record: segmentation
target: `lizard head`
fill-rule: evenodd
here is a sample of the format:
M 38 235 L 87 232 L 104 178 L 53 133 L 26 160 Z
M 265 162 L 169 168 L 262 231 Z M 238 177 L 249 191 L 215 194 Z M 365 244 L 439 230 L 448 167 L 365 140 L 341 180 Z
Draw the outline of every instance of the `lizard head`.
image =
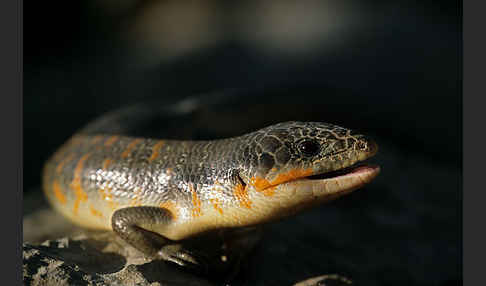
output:
M 313 202 L 319 202 L 335 198 L 358 188 L 371 181 L 379 172 L 379 167 L 356 164 L 371 157 L 376 153 L 378 148 L 375 142 L 369 138 L 354 131 L 330 124 L 315 122 L 284 122 L 261 129 L 247 135 L 247 144 L 242 152 L 240 161 L 244 165 L 239 174 L 247 189 L 261 194 L 269 199 L 278 198 L 280 207 L 288 204 L 289 208 L 297 209 L 308 205 Z

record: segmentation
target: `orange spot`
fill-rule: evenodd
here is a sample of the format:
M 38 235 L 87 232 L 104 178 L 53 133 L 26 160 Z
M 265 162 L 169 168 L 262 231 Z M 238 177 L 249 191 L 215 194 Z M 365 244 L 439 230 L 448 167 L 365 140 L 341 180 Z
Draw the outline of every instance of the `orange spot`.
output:
M 136 145 L 141 142 L 141 139 L 135 139 L 129 144 L 125 150 L 121 155 L 122 158 L 124 158 L 128 157 L 131 152 Z
M 234 188 L 233 193 L 234 195 L 239 202 L 241 207 L 249 208 L 250 210 L 251 206 L 251 202 L 249 198 L 247 189 L 241 184 L 239 184 Z
M 74 203 L 73 212 L 76 216 L 78 211 L 79 205 L 81 202 L 85 202 L 87 199 L 87 195 L 80 187 L 79 189 L 75 189 L 75 193 L 76 199 Z
M 164 141 L 163 140 L 159 140 L 152 148 L 152 152 L 151 157 L 147 160 L 150 162 L 157 158 L 158 157 L 160 152 L 160 148 L 164 145 Z
M 215 209 L 216 210 L 222 215 L 223 215 L 223 211 L 221 207 L 219 205 L 219 200 L 215 198 L 216 199 L 210 199 L 210 203 L 214 205 L 213 206 Z
M 190 184 L 190 188 L 192 193 L 192 203 L 194 207 L 192 211 L 192 215 L 193 217 L 197 217 L 201 215 L 202 214 L 201 209 L 201 201 L 198 197 L 196 192 L 192 184 Z
M 96 216 L 102 218 L 103 216 L 101 212 L 97 210 L 91 205 L 90 206 L 90 211 L 93 216 Z
M 60 162 L 56 168 L 56 170 L 57 174 L 61 174 L 63 168 L 65 164 L 71 160 L 72 160 L 72 159 L 74 155 L 74 154 L 70 153 L 72 154 L 70 154 Z
M 112 145 L 118 140 L 119 136 L 115 135 L 110 137 L 109 137 L 107 141 L 106 140 L 104 144 L 106 147 L 110 147 Z
M 56 181 L 54 181 L 53 185 L 53 189 L 55 197 L 56 197 L 61 204 L 66 204 L 66 198 L 62 191 L 60 186 L 58 182 Z
M 74 178 L 70 186 L 75 192 L 76 199 L 74 203 L 73 214 L 77 215 L 78 208 L 80 203 L 86 201 L 88 196 L 87 195 L 84 191 L 81 185 L 81 173 L 83 169 L 85 160 L 92 154 L 89 153 L 84 155 L 83 155 L 78 162 L 74 171 Z
M 114 161 L 108 158 L 104 160 L 103 163 L 102 167 L 105 171 L 112 163 Z
M 177 209 L 175 203 L 171 201 L 167 201 L 160 204 L 158 205 L 162 208 L 166 209 L 170 211 L 173 217 L 173 219 L 177 219 Z

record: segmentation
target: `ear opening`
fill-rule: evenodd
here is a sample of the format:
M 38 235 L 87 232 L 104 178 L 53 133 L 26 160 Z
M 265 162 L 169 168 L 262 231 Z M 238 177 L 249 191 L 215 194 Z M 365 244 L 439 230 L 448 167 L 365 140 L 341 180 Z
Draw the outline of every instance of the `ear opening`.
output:
M 247 185 L 241 177 L 240 175 L 240 171 L 236 169 L 235 168 L 232 172 L 231 177 L 233 181 L 235 184 L 236 185 L 240 184 L 244 187 L 248 186 Z

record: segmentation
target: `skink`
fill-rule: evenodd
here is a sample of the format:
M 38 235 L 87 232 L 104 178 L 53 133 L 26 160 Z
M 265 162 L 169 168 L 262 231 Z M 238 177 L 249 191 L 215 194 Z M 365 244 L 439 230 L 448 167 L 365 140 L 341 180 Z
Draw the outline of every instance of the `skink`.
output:
M 182 265 L 197 264 L 197 260 L 180 247 L 179 241 L 206 231 L 258 225 L 294 214 L 299 211 L 346 194 L 369 183 L 379 172 L 379 166 L 356 165 L 377 153 L 377 144 L 367 137 L 336 125 L 314 122 L 294 122 L 276 124 L 238 137 L 209 141 L 180 141 L 98 134 L 76 134 L 49 159 L 43 171 L 43 191 L 54 208 L 75 223 L 85 227 L 112 230 L 129 243 L 146 254 Z

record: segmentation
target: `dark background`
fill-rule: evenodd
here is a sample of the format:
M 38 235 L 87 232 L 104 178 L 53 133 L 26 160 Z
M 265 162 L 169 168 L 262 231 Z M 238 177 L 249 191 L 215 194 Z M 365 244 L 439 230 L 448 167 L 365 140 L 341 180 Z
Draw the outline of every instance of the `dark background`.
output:
M 398 183 L 389 177 L 381 183 L 388 188 L 412 190 L 415 185 L 434 190 L 433 195 L 408 196 L 405 203 L 428 206 L 443 206 L 428 212 L 440 218 L 432 219 L 418 229 L 429 247 L 421 248 L 408 239 L 411 248 L 436 253 L 442 250 L 433 246 L 437 227 L 448 242 L 439 245 L 449 249 L 441 254 L 427 256 L 434 268 L 431 275 L 403 270 L 419 266 L 405 263 L 399 272 L 391 272 L 395 280 L 423 285 L 457 285 L 462 279 L 461 217 L 462 173 L 462 1 L 292 1 L 248 1 L 243 4 L 229 4 L 224 1 L 91 1 L 24 2 L 24 193 L 39 186 L 41 165 L 57 147 L 78 129 L 97 116 L 118 107 L 154 99 L 171 102 L 200 93 L 229 88 L 242 88 L 255 104 L 264 96 L 275 98 L 285 95 L 285 100 L 312 105 L 313 100 L 328 103 L 321 119 L 366 131 L 376 137 L 398 157 L 417 158 L 412 164 L 449 170 L 432 178 L 427 176 L 425 167 L 421 178 L 404 175 Z M 398 173 L 411 169 L 397 158 L 392 169 Z M 400 253 L 403 257 L 380 257 L 381 261 L 406 259 L 408 253 Z M 266 113 L 271 117 L 278 112 L 268 103 Z M 402 229 L 398 237 L 410 231 Z M 376 204 L 388 202 L 377 198 Z M 441 184 L 434 184 L 432 180 L 442 180 Z

